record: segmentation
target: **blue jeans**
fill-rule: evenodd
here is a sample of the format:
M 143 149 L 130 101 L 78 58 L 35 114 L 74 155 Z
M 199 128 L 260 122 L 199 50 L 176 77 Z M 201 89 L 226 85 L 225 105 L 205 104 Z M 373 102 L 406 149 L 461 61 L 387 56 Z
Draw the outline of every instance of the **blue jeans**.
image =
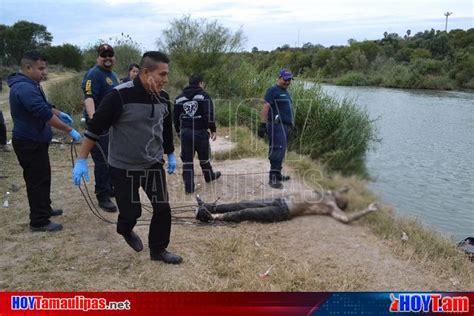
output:
M 286 152 L 288 143 L 289 125 L 284 124 L 280 123 L 276 124 L 267 123 L 267 130 L 269 141 L 269 149 L 270 171 L 270 177 L 275 176 L 281 175 L 282 165 Z

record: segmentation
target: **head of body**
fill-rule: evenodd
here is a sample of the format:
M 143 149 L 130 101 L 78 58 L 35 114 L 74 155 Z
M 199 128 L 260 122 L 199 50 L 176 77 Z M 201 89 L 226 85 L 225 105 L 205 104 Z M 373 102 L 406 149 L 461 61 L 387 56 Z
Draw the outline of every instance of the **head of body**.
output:
M 46 79 L 47 73 L 46 59 L 37 51 L 30 51 L 23 54 L 20 64 L 21 68 L 21 73 L 25 75 L 31 79 L 39 83 L 43 80 Z
M 279 75 L 277 81 L 277 85 L 281 88 L 285 90 L 288 88 L 291 83 L 291 82 L 293 79 L 293 74 L 287 69 L 282 69 L 279 71 Z
M 131 81 L 132 80 L 138 75 L 139 71 L 139 65 L 135 63 L 130 63 L 128 67 L 128 77 Z
M 108 71 L 111 71 L 115 63 L 115 59 L 113 47 L 111 45 L 107 44 L 101 44 L 98 48 L 98 50 L 97 65 L 101 68 Z
M 168 68 L 169 60 L 167 55 L 161 52 L 157 51 L 149 51 L 144 54 L 140 63 L 139 77 L 144 88 L 148 91 L 152 93 L 159 93 L 162 89 L 168 82 L 169 66 Z
M 204 83 L 203 76 L 199 74 L 194 74 L 190 76 L 189 81 L 189 85 L 192 86 L 198 86 L 204 89 Z

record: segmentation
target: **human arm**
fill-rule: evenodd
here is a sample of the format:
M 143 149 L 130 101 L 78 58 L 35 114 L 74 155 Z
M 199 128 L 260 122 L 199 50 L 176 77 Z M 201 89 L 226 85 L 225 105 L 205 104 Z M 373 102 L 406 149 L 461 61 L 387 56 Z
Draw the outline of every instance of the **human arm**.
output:
M 82 88 L 84 95 L 84 101 L 85 109 L 87 113 L 89 119 L 93 119 L 92 118 L 95 112 L 95 105 L 96 107 L 95 101 L 99 96 L 100 91 L 101 87 L 100 86 L 100 82 L 93 67 L 93 69 L 86 73 L 82 83 Z
M 74 185 L 79 186 L 82 176 L 84 178 L 87 183 L 89 180 L 87 161 L 87 158 L 92 148 L 94 147 L 95 143 L 92 139 L 85 137 L 81 145 L 77 159 L 72 172 L 72 176 Z
M 89 119 L 92 119 L 94 115 L 95 111 L 95 103 L 93 98 L 91 97 L 89 97 L 84 100 L 85 109 L 87 113 Z
M 160 92 L 160 97 L 164 98 L 166 101 L 165 100 L 165 104 L 167 107 L 168 111 L 168 115 L 166 115 L 163 119 L 163 145 L 164 153 L 167 154 L 172 153 L 174 152 L 173 131 L 173 121 L 172 117 L 171 104 L 169 100 L 169 97 L 167 93 L 163 91 Z
M 262 138 L 264 138 L 266 133 L 267 133 L 266 122 L 267 122 L 268 114 L 270 108 L 270 104 L 268 102 L 264 102 L 262 109 L 260 113 L 260 124 L 258 130 L 258 136 Z
M 175 100 L 173 112 L 174 123 L 174 127 L 177 134 L 180 135 L 180 126 L 181 122 L 180 118 L 182 111 L 182 104 L 177 102 L 176 100 Z
M 209 129 L 211 133 L 210 134 L 210 139 L 214 142 L 217 138 L 216 130 L 215 117 L 214 107 L 212 99 L 209 97 L 208 96 L 209 104 L 209 113 L 208 117 L 209 121 Z
M 80 141 L 80 134 L 69 126 L 60 120 L 58 116 L 55 115 L 58 111 L 52 107 L 46 100 L 40 89 L 36 88 L 31 88 L 30 85 L 26 85 L 20 88 L 23 93 L 18 93 L 17 96 L 25 107 L 25 109 L 31 113 L 34 117 L 43 121 L 51 126 L 56 128 L 69 134 L 76 141 Z
M 57 109 L 53 108 L 52 110 L 55 115 L 64 123 L 70 126 L 73 122 L 73 121 L 72 117 L 68 114 L 64 112 L 58 111 Z

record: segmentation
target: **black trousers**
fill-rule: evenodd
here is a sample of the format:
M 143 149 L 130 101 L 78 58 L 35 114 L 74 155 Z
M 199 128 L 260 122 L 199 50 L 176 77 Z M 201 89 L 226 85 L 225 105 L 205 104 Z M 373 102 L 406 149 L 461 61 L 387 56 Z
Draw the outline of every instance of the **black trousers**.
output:
M 186 192 L 194 192 L 194 168 L 193 161 L 195 153 L 197 152 L 198 156 L 205 180 L 207 182 L 211 181 L 213 174 L 212 165 L 211 167 L 209 154 L 210 148 L 208 131 L 203 129 L 199 130 L 195 130 L 188 128 L 183 128 L 181 131 L 181 158 L 183 162 L 183 179 Z
M 0 145 L 5 145 L 7 142 L 7 133 L 6 126 L 4 118 L 2 111 L 0 111 Z
M 50 223 L 51 203 L 50 197 L 51 183 L 51 169 L 48 151 L 49 143 L 39 143 L 31 141 L 20 140 L 13 138 L 12 143 L 13 147 L 19 162 L 23 170 L 23 175 L 26 185 L 28 200 L 30 208 L 30 225 L 34 227 L 38 227 L 46 225 Z
M 107 163 L 109 140 L 109 135 L 105 134 L 100 136 L 99 140 L 95 146 L 91 150 L 91 156 L 94 162 L 95 193 L 99 201 L 109 200 L 111 192 L 110 171 Z M 98 144 L 102 148 L 104 155 L 100 150 L 97 145 Z M 105 160 L 103 159 L 105 154 Z
M 112 184 L 114 186 L 119 213 L 117 227 L 117 232 L 123 235 L 129 233 L 133 229 L 141 215 L 142 209 L 139 194 L 139 188 L 142 187 L 150 200 L 153 208 L 153 213 L 149 229 L 149 248 L 153 251 L 160 251 L 166 249 L 169 243 L 171 228 L 171 213 L 166 185 L 166 176 L 162 164 L 157 163 L 147 170 L 127 170 L 110 167 Z
M 213 209 L 210 209 L 212 213 L 224 213 L 223 219 L 224 221 L 239 222 L 245 221 L 266 222 L 275 222 L 288 220 L 290 217 L 290 213 L 287 204 L 283 199 L 278 198 L 276 199 L 272 199 L 249 201 L 243 201 L 236 203 L 230 203 L 218 205 Z

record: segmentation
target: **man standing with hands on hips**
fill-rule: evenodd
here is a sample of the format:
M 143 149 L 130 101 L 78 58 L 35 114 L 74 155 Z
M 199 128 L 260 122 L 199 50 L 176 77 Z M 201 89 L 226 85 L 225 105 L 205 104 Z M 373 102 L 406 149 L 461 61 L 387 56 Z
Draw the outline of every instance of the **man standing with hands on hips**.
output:
M 131 248 L 138 252 L 143 250 L 143 243 L 133 229 L 142 213 L 139 192 L 140 186 L 145 191 L 153 207 L 153 213 L 150 225 L 148 238 L 151 260 L 162 261 L 176 265 L 182 262 L 182 258 L 166 250 L 169 243 L 171 227 L 171 213 L 166 185 L 166 175 L 163 168 L 165 153 L 168 158 L 168 173 L 174 173 L 176 168 L 176 159 L 174 152 L 171 107 L 168 93 L 161 89 L 168 81 L 168 69 L 169 58 L 161 52 L 151 51 L 144 54 L 141 61 L 139 74 L 134 80 L 119 85 L 106 95 L 94 116 L 88 123 L 77 161 L 73 170 L 73 183 L 79 185 L 83 176 L 88 182 L 87 156 L 100 137 L 101 131 L 110 129 L 110 150 L 108 158 L 112 183 L 114 187 L 119 211 L 117 230 Z
M 84 100 L 85 108 L 84 115 L 87 123 L 91 119 L 98 108 L 105 95 L 112 90 L 112 88 L 118 85 L 119 81 L 116 73 L 112 71 L 115 61 L 114 51 L 111 45 L 105 44 L 101 44 L 98 48 L 97 64 L 87 72 L 82 82 L 82 87 L 84 94 Z M 104 211 L 111 212 L 116 212 L 117 209 L 115 205 L 110 199 L 112 192 L 110 181 L 110 173 L 106 161 L 108 155 L 109 133 L 107 129 L 99 133 L 98 143 L 103 152 L 96 146 L 91 150 L 91 155 L 94 162 L 95 192 L 99 205 Z
M 76 130 L 70 127 L 73 121 L 69 115 L 55 109 L 48 101 L 39 83 L 47 76 L 46 60 L 37 50 L 24 53 L 20 62 L 21 70 L 9 76 L 7 81 L 10 88 L 9 102 L 13 121 L 13 131 L 12 144 L 19 162 L 23 170 L 23 176 L 26 184 L 27 194 L 30 210 L 30 231 L 58 231 L 62 229 L 62 225 L 50 221 L 49 217 L 62 215 L 62 209 L 52 209 L 50 197 L 51 183 L 51 169 L 48 150 L 52 137 L 51 126 L 69 134 L 77 142 L 82 138 Z
M 267 90 L 264 100 L 264 104 L 260 116 L 260 126 L 258 130 L 258 136 L 264 138 L 268 133 L 269 145 L 269 158 L 270 162 L 269 185 L 273 188 L 281 189 L 283 187 L 282 182 L 290 179 L 290 177 L 281 173 L 282 165 L 286 152 L 288 141 L 289 130 L 294 124 L 292 101 L 291 97 L 287 90 L 293 78 L 293 74 L 287 69 L 281 69 L 276 84 Z

